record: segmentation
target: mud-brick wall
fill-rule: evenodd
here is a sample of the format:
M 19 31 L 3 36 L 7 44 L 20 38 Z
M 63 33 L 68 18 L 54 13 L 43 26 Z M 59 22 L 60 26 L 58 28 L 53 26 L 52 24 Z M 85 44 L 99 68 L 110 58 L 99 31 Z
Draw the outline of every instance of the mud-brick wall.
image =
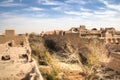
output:
M 15 36 L 15 30 L 5 30 L 5 36 L 7 37 L 11 37 Z
M 15 40 L 14 41 L 14 42 L 16 46 L 21 44 L 22 42 L 26 42 L 26 36 L 22 35 L 17 35 L 12 37 L 0 36 L 0 44 L 3 44 L 9 41 Z
M 91 43 L 95 40 L 96 40 L 101 43 L 104 42 L 98 39 L 94 39 L 82 38 L 79 37 L 79 33 L 67 33 L 64 35 L 48 35 L 43 37 L 45 41 L 46 46 L 48 43 L 48 46 L 46 47 L 52 46 L 53 49 L 56 49 L 57 47 L 57 50 L 61 50 L 61 46 L 63 48 L 67 45 L 69 45 L 73 47 L 74 49 L 78 49 L 85 46 L 87 44 Z

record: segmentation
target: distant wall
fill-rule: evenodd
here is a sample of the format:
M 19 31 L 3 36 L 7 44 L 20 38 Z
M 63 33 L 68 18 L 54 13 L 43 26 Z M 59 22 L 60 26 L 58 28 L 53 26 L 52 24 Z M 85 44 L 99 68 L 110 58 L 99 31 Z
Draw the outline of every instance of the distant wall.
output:
M 26 37 L 24 36 L 16 36 L 12 37 L 0 36 L 0 44 L 3 44 L 9 41 L 14 41 L 15 45 L 15 46 L 26 43 Z
M 85 47 L 85 45 L 91 43 L 95 40 L 96 40 L 100 43 L 103 44 L 104 42 L 104 40 L 97 39 L 93 38 L 95 39 L 90 38 L 92 39 L 85 38 L 81 38 L 79 37 L 79 33 L 67 33 L 63 35 L 48 35 L 43 37 L 45 41 L 45 43 L 47 47 L 51 47 L 52 44 L 52 48 L 56 50 L 56 51 L 60 51 L 66 48 L 66 46 L 70 45 L 70 47 L 71 45 L 74 50 L 78 50 L 82 47 Z
M 13 43 L 14 41 L 14 46 L 22 46 L 26 45 L 27 41 L 26 43 L 26 37 L 27 39 L 26 35 L 23 34 L 19 35 L 15 35 L 15 31 L 13 30 L 5 30 L 5 35 L 0 35 L 0 44 L 5 44 L 3 43 L 9 42 Z
M 14 37 L 15 35 L 15 31 L 13 30 L 5 30 L 5 36 L 8 37 Z

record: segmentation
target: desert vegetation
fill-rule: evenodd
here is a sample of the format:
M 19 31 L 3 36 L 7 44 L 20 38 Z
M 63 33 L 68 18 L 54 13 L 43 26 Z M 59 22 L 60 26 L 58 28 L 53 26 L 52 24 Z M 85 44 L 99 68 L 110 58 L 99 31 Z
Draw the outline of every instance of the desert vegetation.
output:
M 107 53 L 108 53 L 105 45 L 102 44 L 104 43 L 99 43 L 101 42 L 97 39 L 95 39 L 88 41 L 88 43 L 81 42 L 76 45 L 77 44 L 76 42 L 78 41 L 79 43 L 79 40 L 76 39 L 77 41 L 74 43 L 72 40 L 67 39 L 63 38 L 65 39 L 61 41 L 63 43 L 60 43 L 59 39 L 61 39 L 61 37 L 59 37 L 58 41 L 57 43 L 57 39 L 51 39 L 53 38 L 46 39 L 42 37 L 38 34 L 33 33 L 29 35 L 29 40 L 32 51 L 32 55 L 36 60 L 38 63 L 39 68 L 45 80 L 80 80 L 87 80 L 102 79 L 106 79 L 104 75 L 103 75 L 107 69 L 109 71 L 110 69 L 105 68 L 105 64 L 109 62 L 110 58 L 108 58 Z M 75 44 L 75 47 L 74 45 Z

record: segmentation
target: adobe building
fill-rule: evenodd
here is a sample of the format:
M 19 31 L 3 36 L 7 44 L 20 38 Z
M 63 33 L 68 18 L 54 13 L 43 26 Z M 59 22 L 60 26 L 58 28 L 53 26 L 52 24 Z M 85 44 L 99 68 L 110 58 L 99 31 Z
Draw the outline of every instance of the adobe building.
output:
M 116 31 L 113 27 L 109 28 L 105 28 L 103 31 L 102 29 L 102 37 L 105 39 L 106 43 L 120 43 L 120 34 L 116 34 L 120 31 Z
M 8 37 L 14 37 L 15 35 L 15 31 L 13 30 L 5 30 L 5 36 Z
M 15 35 L 15 31 L 13 30 L 5 30 L 5 34 L 4 35 L 0 35 L 0 61 L 11 61 L 16 62 L 17 61 L 21 61 L 22 58 L 24 61 L 30 61 L 31 59 L 31 50 L 29 46 L 28 37 L 23 34 L 19 35 Z
M 10 42 L 13 44 L 15 44 L 11 46 L 22 46 L 27 45 L 27 36 L 24 34 L 20 34 L 16 35 L 14 30 L 5 30 L 5 33 L 1 35 L 0 36 L 0 44 L 3 44 L 9 41 Z
M 97 28 L 94 28 L 91 30 L 86 29 L 85 25 L 80 25 L 80 27 L 79 28 L 73 27 L 68 31 L 64 32 L 66 33 L 70 32 L 68 33 L 75 33 L 79 34 L 79 37 L 82 38 L 96 38 L 101 37 L 101 31 L 96 29 Z
M 104 40 L 105 43 L 120 43 L 120 31 L 116 31 L 113 27 L 109 28 L 102 28 L 99 30 L 95 29 L 97 28 L 90 29 L 92 30 L 87 29 L 85 25 L 80 25 L 80 27 L 79 28 L 73 27 L 69 30 L 67 31 L 63 31 L 64 33 L 64 35 L 75 35 L 73 36 L 80 35 L 77 37 L 83 38 L 87 38 L 88 39 L 93 38 L 97 38 L 103 40 Z
M 0 73 L 1 71 L 0 76 L 0 80 L 9 80 L 7 79 L 12 80 L 36 80 L 37 77 L 37 80 L 43 80 L 42 76 L 38 69 L 37 65 L 34 59 L 32 58 L 31 57 L 31 50 L 29 45 L 28 38 L 25 34 L 20 34 L 16 35 L 14 30 L 5 30 L 5 34 L 0 35 Z M 36 75 L 33 75 L 34 74 Z

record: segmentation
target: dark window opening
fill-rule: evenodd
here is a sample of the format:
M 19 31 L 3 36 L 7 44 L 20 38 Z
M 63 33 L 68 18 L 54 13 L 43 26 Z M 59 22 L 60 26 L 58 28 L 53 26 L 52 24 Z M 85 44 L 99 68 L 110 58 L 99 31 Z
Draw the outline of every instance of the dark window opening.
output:
M 13 46 L 11 42 L 7 44 L 9 45 L 8 46 L 12 47 Z
M 95 28 L 91 29 L 94 30 L 98 30 Z
M 21 54 L 23 55 L 19 55 L 19 59 L 22 61 L 27 62 L 28 60 L 28 56 L 25 54 Z
M 79 30 L 76 28 L 73 29 L 74 32 L 78 32 Z
M 83 38 L 87 36 L 83 34 L 80 36 L 83 37 Z
M 20 44 L 23 48 L 24 44 L 22 41 Z
M 2 56 L 2 60 L 7 61 L 5 60 L 10 60 L 10 56 L 8 55 L 4 56 Z
M 63 32 L 63 35 L 65 35 L 65 32 Z

